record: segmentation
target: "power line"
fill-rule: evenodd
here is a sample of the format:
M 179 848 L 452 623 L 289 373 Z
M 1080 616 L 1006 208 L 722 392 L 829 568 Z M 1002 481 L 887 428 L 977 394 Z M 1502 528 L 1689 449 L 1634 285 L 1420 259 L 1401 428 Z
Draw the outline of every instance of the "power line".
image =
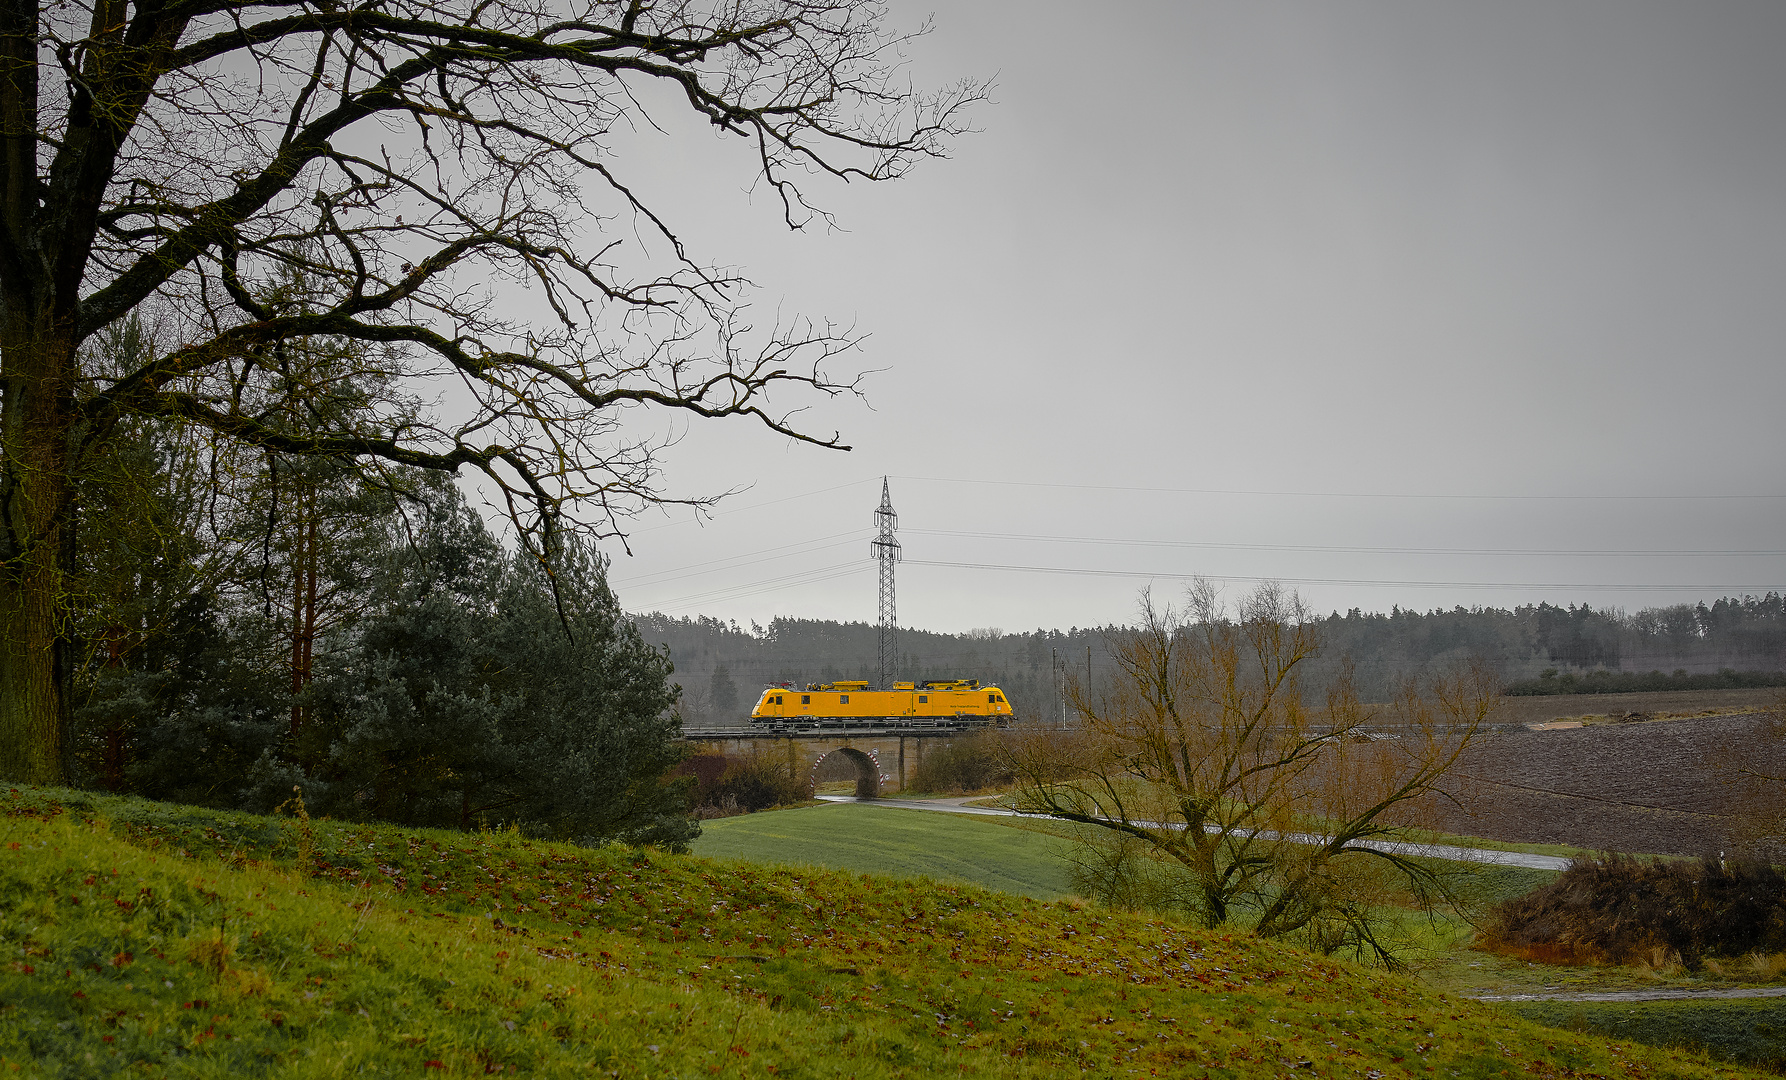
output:
M 1203 488 L 1098 484 L 1069 484 L 1034 481 L 1015 481 L 965 477 L 899 476 L 903 480 L 927 483 L 1089 491 L 1268 497 L 1415 500 L 1502 501 L 1726 501 L 1786 499 L 1786 493 L 1715 493 L 1618 495 L 1601 493 L 1540 494 L 1449 494 L 1406 492 L 1365 492 Z M 866 476 L 859 479 L 765 501 L 705 512 L 698 516 L 637 529 L 634 535 L 692 524 L 699 524 L 711 519 L 815 497 L 871 483 L 879 477 Z
M 1154 572 L 924 560 L 908 560 L 910 565 L 1099 577 L 1145 578 L 1175 580 L 1206 578 L 1212 580 L 1255 583 L 1271 582 L 1294 585 L 1373 586 L 1414 588 L 1531 589 L 1602 591 L 1694 591 L 1755 592 L 1780 589 L 1781 585 L 1642 584 L 1598 584 L 1543 582 L 1489 582 L 1311 578 Z
M 676 521 L 672 521 L 635 530 L 634 535 L 691 524 L 699 524 L 706 520 L 807 498 L 869 483 L 874 478 L 865 478 L 841 484 L 757 503 L 735 506 L 723 510 L 701 511 L 698 516 Z M 728 497 L 723 495 L 718 498 Z
M 1661 549 L 1657 550 L 1616 549 L 1600 550 L 1576 549 L 1424 548 L 1321 545 L 1258 544 L 1046 535 L 929 529 L 907 529 L 916 534 L 1019 541 L 1175 548 L 1370 554 L 1565 557 L 1785 557 L 1786 550 Z
M 1642 494 L 1638 495 L 1576 494 L 1533 495 L 1529 494 L 1457 494 L 1273 490 L 1126 486 L 1109 484 L 1067 484 L 1032 481 L 1016 481 L 939 477 L 901 476 L 902 481 L 1092 491 L 1278 497 L 1411 500 L 1534 501 L 1665 501 L 1786 499 L 1786 494 Z
M 1211 550 L 1246 550 L 1326 553 L 1470 556 L 1585 557 L 1786 557 L 1786 550 L 1648 550 L 1408 548 L 1324 545 L 1250 544 L 982 532 L 958 530 L 909 529 L 917 534 L 1003 540 Z M 633 578 L 612 581 L 614 588 L 645 588 L 846 546 L 861 536 L 870 530 L 859 529 L 656 572 Z M 722 587 L 720 591 L 747 586 Z M 1624 588 L 1620 586 L 1597 586 L 1601 588 Z M 1487 587 L 1486 583 L 1478 583 L 1473 587 Z
M 699 603 L 713 603 L 736 599 L 758 592 L 772 589 L 783 590 L 834 579 L 866 571 L 869 564 L 865 561 L 853 561 L 826 567 L 737 585 L 684 596 L 653 606 L 658 611 L 688 606 Z
M 1167 549 L 1307 552 L 1311 553 L 1503 557 L 1632 558 L 1761 558 L 1786 556 L 1786 549 L 1550 549 L 1460 548 L 1226 543 L 1133 538 L 913 529 L 919 534 L 1033 543 L 1055 543 Z M 1602 591 L 1758 592 L 1779 586 L 1663 584 L 1603 584 L 1535 582 L 1435 581 L 1358 578 L 1296 578 L 1149 572 L 985 562 L 914 560 L 914 565 L 1080 576 L 1186 580 L 1200 575 L 1236 582 L 1278 581 L 1286 584 L 1379 587 L 1481 589 L 1572 589 Z M 1780 499 L 1776 494 L 1535 495 L 1447 495 L 1387 492 L 1336 492 L 1090 485 L 945 477 L 904 476 L 905 480 L 929 483 L 1068 490 L 1275 497 L 1418 500 L 1634 501 Z M 614 583 L 619 587 L 647 588 L 845 546 L 861 529 L 653 572 Z M 845 563 L 691 593 L 656 606 L 661 609 L 728 600 L 845 577 L 864 568 Z M 715 512 L 708 517 L 736 514 L 830 494 L 872 482 L 872 477 Z M 690 522 L 669 522 L 641 532 Z
M 694 574 L 686 572 L 707 567 L 719 567 L 727 570 L 738 569 L 742 567 L 846 545 L 866 534 L 867 529 L 855 529 L 849 531 L 714 560 L 648 573 L 640 577 L 614 581 L 609 584 L 615 587 L 644 587 L 720 571 L 707 570 Z M 762 559 L 752 558 L 760 555 L 770 556 Z M 851 537 L 851 540 L 838 540 L 839 537 Z M 769 555 L 773 552 L 787 552 L 780 555 Z M 789 549 L 807 549 L 803 551 L 793 551 Z M 823 541 L 838 541 L 829 544 Z

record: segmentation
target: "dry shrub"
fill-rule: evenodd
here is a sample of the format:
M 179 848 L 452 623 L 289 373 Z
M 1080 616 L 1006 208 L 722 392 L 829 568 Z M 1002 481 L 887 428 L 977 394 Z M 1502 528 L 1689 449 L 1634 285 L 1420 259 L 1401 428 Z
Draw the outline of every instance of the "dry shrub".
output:
M 1004 752 L 996 732 L 979 732 L 950 740 L 940 746 L 928 747 L 914 774 L 912 788 L 917 791 L 942 794 L 971 794 L 1009 785 L 1014 779 L 1009 756 Z
M 1694 861 L 1645 860 L 1616 854 L 1601 858 L 1577 858 L 1554 882 L 1493 907 L 1480 939 L 1480 947 L 1543 962 L 1636 964 L 1660 971 L 1676 963 L 1697 971 L 1708 957 L 1738 958 L 1755 952 L 1770 953 L 1786 949 L 1786 876 L 1768 864 L 1707 858 Z
M 683 766 L 698 779 L 697 816 L 705 818 L 725 816 L 804 801 L 809 794 L 805 778 L 795 775 L 789 762 L 781 757 L 754 750 L 747 754 L 735 756 L 710 754 L 690 758 Z M 718 769 L 711 759 L 718 759 Z
M 1634 966 L 1645 975 L 1657 978 L 1666 979 L 1678 976 L 1685 967 L 1682 956 L 1673 949 L 1663 946 L 1652 946 L 1647 952 L 1636 956 Z M 1700 957 L 1700 964 L 1703 969 L 1715 974 L 1722 974 L 1716 967 L 1716 963 L 1708 957 Z
M 1768 953 L 1757 950 L 1744 958 L 1744 968 L 1759 981 L 1773 981 L 1786 975 L 1786 952 Z
M 272 813 L 276 816 L 289 810 L 298 821 L 296 865 L 302 873 L 310 874 L 315 872 L 315 839 L 313 825 L 303 799 L 301 786 L 294 785 L 292 797 L 274 808 Z
M 698 806 L 709 805 L 712 793 L 731 762 L 723 753 L 704 753 L 691 755 L 678 764 L 672 772 L 678 776 L 690 776 L 695 778 L 695 801 Z

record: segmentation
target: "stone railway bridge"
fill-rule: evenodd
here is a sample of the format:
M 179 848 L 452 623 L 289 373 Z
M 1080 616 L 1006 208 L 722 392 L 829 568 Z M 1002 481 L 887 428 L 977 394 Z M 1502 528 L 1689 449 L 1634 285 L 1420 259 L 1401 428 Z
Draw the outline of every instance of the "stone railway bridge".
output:
M 809 785 L 821 761 L 833 755 L 842 755 L 856 767 L 856 797 L 867 798 L 903 791 L 915 776 L 928 746 L 933 750 L 953 738 L 981 729 L 982 725 L 940 725 L 933 727 L 878 725 L 872 723 L 787 729 L 776 731 L 749 729 L 684 729 L 684 739 L 700 752 L 740 755 L 755 751 L 785 756 L 794 775 L 806 775 Z

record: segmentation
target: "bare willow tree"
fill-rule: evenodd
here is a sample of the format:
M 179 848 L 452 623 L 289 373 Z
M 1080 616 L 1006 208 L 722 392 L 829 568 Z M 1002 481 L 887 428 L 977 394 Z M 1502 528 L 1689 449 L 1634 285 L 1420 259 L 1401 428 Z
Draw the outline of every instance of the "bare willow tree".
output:
M 1075 682 L 1068 695 L 1082 719 L 1076 730 L 1021 730 L 1010 742 L 1021 807 L 1085 826 L 1076 858 L 1077 883 L 1093 896 L 1123 906 L 1177 909 L 1211 926 L 1244 921 L 1263 937 L 1303 934 L 1328 951 L 1346 947 L 1386 960 L 1394 958 L 1379 934 L 1377 903 L 1391 888 L 1428 903 L 1441 901 L 1447 885 L 1428 863 L 1393 845 L 1413 838 L 1424 809 L 1441 794 L 1438 784 L 1481 728 L 1498 694 L 1491 676 L 1477 669 L 1408 686 L 1383 714 L 1361 705 L 1346 675 L 1334 681 L 1318 704 L 1306 701 L 1300 672 L 1320 646 L 1316 624 L 1297 597 L 1269 584 L 1244 599 L 1231 617 L 1208 582 L 1198 582 L 1183 613 L 1143 597 L 1140 626 L 1111 635 L 1115 675 L 1095 689 Z
M 662 443 L 625 418 L 653 409 L 689 418 L 746 417 L 790 438 L 842 449 L 840 437 L 807 432 L 767 396 L 778 387 L 830 396 L 856 388 L 825 365 L 853 341 L 825 325 L 794 323 L 751 332 L 742 315 L 739 278 L 696 260 L 659 206 L 625 172 L 626 153 L 668 113 L 734 137 L 793 228 L 818 218 L 801 187 L 814 177 L 883 181 L 944 150 L 985 86 L 964 82 L 929 94 L 912 90 L 900 71 L 905 44 L 877 0 L 22 0 L 0 7 L 0 566 L 0 777 L 41 783 L 59 780 L 71 660 L 67 587 L 78 516 L 76 479 L 85 453 L 133 415 L 173 419 L 274 453 L 476 472 L 536 545 L 573 517 L 613 535 L 618 517 L 666 496 L 653 466 Z M 292 393 L 291 346 L 304 341 L 360 358 L 385 394 L 339 420 L 294 426 L 276 421 Z M 178 330 L 167 347 L 117 377 L 83 365 L 83 345 L 109 325 L 148 308 Z

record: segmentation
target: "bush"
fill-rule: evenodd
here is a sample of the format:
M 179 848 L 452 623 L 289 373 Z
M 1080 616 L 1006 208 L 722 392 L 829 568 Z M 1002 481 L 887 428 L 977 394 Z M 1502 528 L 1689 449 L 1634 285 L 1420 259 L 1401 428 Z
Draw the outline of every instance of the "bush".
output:
M 702 753 L 688 756 L 673 770 L 676 776 L 694 777 L 694 799 L 697 806 L 708 805 L 713 791 L 730 764 L 730 760 L 722 753 Z
M 1514 953 L 1539 961 L 1628 963 L 1653 956 L 1658 949 L 1696 971 L 1709 956 L 1733 957 L 1786 949 L 1786 876 L 1768 864 L 1707 858 L 1694 861 L 1644 860 L 1617 853 L 1603 858 L 1578 858 L 1551 883 L 1493 907 L 1479 947 Z
M 921 792 L 966 794 L 1010 784 L 1014 777 L 997 735 L 990 732 L 981 732 L 951 740 L 935 748 L 928 747 L 914 774 L 912 788 Z
M 749 755 L 728 758 L 723 772 L 711 786 L 703 786 L 700 802 L 703 807 L 725 811 L 749 812 L 806 801 L 810 793 L 804 779 L 796 776 L 788 761 L 753 750 Z

